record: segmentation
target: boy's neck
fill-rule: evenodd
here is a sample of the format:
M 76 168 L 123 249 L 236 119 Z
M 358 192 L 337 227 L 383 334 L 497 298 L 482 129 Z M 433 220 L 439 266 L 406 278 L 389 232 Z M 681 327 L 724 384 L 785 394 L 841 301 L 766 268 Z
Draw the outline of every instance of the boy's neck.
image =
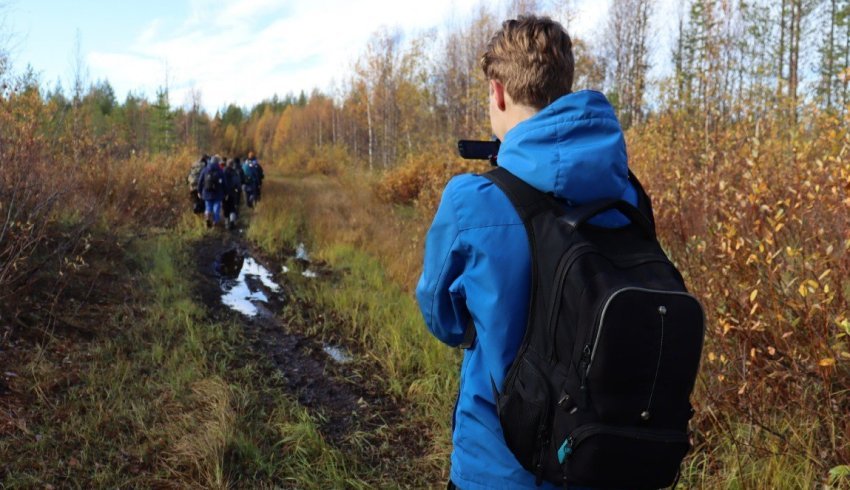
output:
M 518 124 L 536 115 L 539 110 L 530 106 L 519 104 L 511 104 L 506 109 L 504 114 L 505 130 L 505 134 L 500 135 L 500 139 L 503 140 L 505 135 Z

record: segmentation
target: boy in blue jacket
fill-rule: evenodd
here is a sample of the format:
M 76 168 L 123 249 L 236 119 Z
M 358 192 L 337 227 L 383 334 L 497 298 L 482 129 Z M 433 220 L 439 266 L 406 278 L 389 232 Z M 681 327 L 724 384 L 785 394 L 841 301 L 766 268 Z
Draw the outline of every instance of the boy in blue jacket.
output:
M 461 369 L 460 388 L 453 418 L 453 451 L 451 457 L 450 487 L 466 490 L 556 488 L 547 483 L 537 488 L 532 474 L 524 470 L 505 444 L 496 410 L 494 388 L 500 390 L 525 332 L 530 296 L 531 256 L 525 227 L 507 197 L 492 182 L 475 174 L 458 175 L 448 183 L 426 239 L 424 269 L 415 293 L 427 326 L 438 339 L 452 347 L 462 344 L 468 327 L 476 329 L 476 340 L 465 351 Z M 611 106 L 601 93 L 590 91 L 571 92 L 574 68 L 571 40 L 560 24 L 544 17 L 527 16 L 504 22 L 500 30 L 491 38 L 480 64 L 489 81 L 490 120 L 493 132 L 502 142 L 498 156 L 499 165 L 536 188 L 560 198 L 567 207 L 605 198 L 619 198 L 636 205 L 637 195 L 629 180 L 624 136 Z M 613 227 L 628 224 L 626 218 L 613 211 L 594 218 L 595 225 Z

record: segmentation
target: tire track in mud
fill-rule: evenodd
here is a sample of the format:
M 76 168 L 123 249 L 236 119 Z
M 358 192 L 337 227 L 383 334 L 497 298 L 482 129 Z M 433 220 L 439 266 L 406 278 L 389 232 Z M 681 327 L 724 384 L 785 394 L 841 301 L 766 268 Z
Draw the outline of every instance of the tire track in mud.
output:
M 412 426 L 401 403 L 386 392 L 385 379 L 376 363 L 359 354 L 357 345 L 332 346 L 314 335 L 307 334 L 308 326 L 303 324 L 304 319 L 321 323 L 340 322 L 333 315 L 316 311 L 315 307 L 291 294 L 296 286 L 286 277 L 300 272 L 294 269 L 287 274 L 284 265 L 262 256 L 234 234 L 214 233 L 206 236 L 193 245 L 197 272 L 196 293 L 202 300 L 210 316 L 216 320 L 236 320 L 242 326 L 253 353 L 270 361 L 282 380 L 283 388 L 319 421 L 319 430 L 325 439 L 335 446 L 356 449 L 359 460 L 372 467 L 398 470 L 399 459 L 414 460 L 423 456 L 427 448 L 427 440 L 423 439 L 421 430 Z M 239 313 L 224 304 L 223 299 L 232 289 L 237 289 L 237 296 L 251 295 L 256 299 L 247 303 L 255 308 L 256 314 Z M 320 280 L 333 280 L 334 273 L 321 264 L 312 264 L 310 270 L 302 257 L 286 264 L 302 264 L 304 277 Z M 404 444 L 392 444 L 394 439 Z M 357 433 L 357 442 L 351 439 Z

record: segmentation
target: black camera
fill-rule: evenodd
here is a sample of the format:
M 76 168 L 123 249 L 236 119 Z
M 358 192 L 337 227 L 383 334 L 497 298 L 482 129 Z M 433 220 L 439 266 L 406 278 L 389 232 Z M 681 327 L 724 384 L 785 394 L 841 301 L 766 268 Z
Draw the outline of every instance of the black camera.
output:
M 498 166 L 497 159 L 499 148 L 501 142 L 497 139 L 490 141 L 468 140 L 459 140 L 457 144 L 459 154 L 462 158 L 467 159 L 488 160 L 494 166 Z

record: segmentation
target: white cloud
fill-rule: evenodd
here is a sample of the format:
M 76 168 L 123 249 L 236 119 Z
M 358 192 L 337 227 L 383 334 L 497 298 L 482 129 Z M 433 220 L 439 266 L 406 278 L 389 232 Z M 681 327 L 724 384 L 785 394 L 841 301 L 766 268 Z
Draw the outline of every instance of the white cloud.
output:
M 339 82 L 349 75 L 351 64 L 365 48 L 370 36 L 382 26 L 398 26 L 408 34 L 444 25 L 450 20 L 465 17 L 481 0 L 434 0 L 428 1 L 372 0 L 349 1 L 337 0 L 189 0 L 189 15 L 177 28 L 165 29 L 163 21 L 155 21 L 141 29 L 133 45 L 126 51 L 100 51 L 91 53 L 88 58 L 94 77 L 108 77 L 120 95 L 132 89 L 150 95 L 165 82 L 167 69 L 172 102 L 187 100 L 187 94 L 193 87 L 200 90 L 206 107 L 212 111 L 230 102 L 248 106 L 273 95 L 315 88 L 327 89 L 333 80 Z M 580 14 L 575 30 L 579 33 L 598 29 L 608 2 L 579 0 Z
M 367 0 L 356 2 L 324 0 L 283 2 L 279 0 L 190 0 L 190 15 L 176 30 L 166 31 L 161 21 L 156 21 L 144 27 L 129 50 L 122 52 L 97 51 L 90 54 L 87 59 L 95 75 L 109 78 L 120 94 L 135 89 L 151 95 L 164 82 L 166 67 L 173 101 L 185 100 L 187 92 L 193 87 L 200 89 L 206 106 L 215 109 L 229 102 L 250 105 L 272 95 L 328 87 L 333 79 L 339 80 L 345 76 L 351 63 L 365 47 L 370 35 L 382 25 L 398 25 L 407 32 L 439 25 L 455 9 L 467 10 L 476 0 L 436 0 L 429 2 L 404 2 L 389 0 Z

